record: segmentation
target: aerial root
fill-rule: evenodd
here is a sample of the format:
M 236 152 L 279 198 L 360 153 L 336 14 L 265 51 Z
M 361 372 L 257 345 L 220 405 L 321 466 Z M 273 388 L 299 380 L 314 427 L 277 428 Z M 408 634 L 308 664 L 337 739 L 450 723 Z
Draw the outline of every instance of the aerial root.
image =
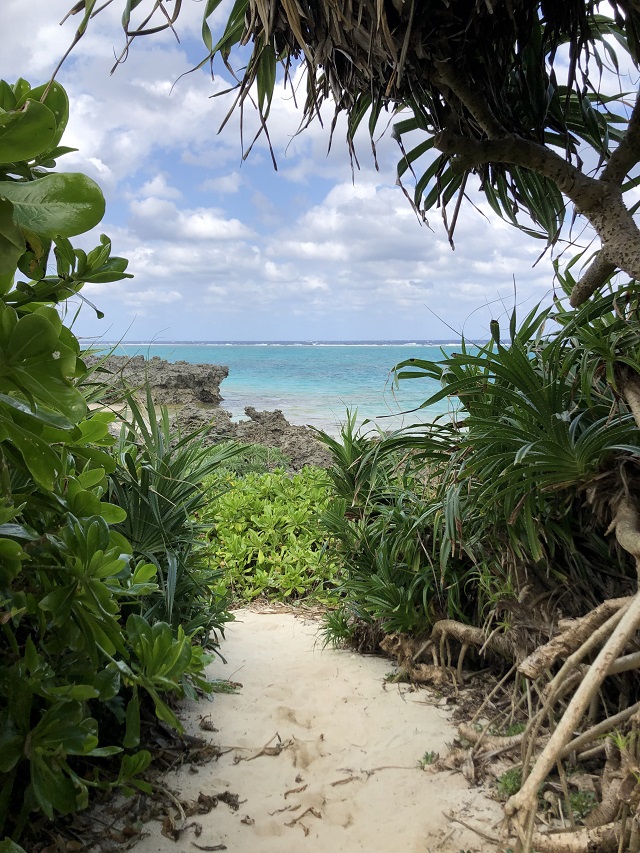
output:
M 514 823 L 519 836 L 524 838 L 525 851 L 531 849 L 530 833 L 524 829 L 531 825 L 531 819 L 537 809 L 537 796 L 539 788 L 545 781 L 549 773 L 559 760 L 565 748 L 569 743 L 591 701 L 626 645 L 640 625 L 640 592 L 631 601 L 615 628 L 581 682 L 550 738 L 519 791 L 509 799 L 505 806 L 505 813 Z M 592 842 L 581 830 L 574 838 L 582 838 L 582 847 L 555 847 L 554 850 L 595 850 L 616 849 L 607 847 L 595 847 L 583 846 Z M 547 699 L 547 708 L 558 693 L 557 689 L 551 691 Z M 591 645 L 596 632 L 582 647 Z M 541 849 L 537 840 L 533 848 Z
M 462 660 L 470 646 L 474 646 L 483 651 L 490 650 L 507 660 L 512 661 L 514 657 L 514 647 L 511 641 L 503 635 L 494 633 L 489 638 L 483 629 L 458 622 L 454 620 L 444 619 L 436 622 L 433 627 L 431 637 L 432 642 L 441 648 L 440 663 L 443 664 L 442 648 L 446 640 L 455 639 L 462 647 L 461 653 Z
M 534 832 L 531 839 L 531 846 L 539 853 L 616 853 L 620 849 L 627 851 L 630 834 L 629 830 L 623 830 L 620 823 L 616 822 L 593 828 L 583 828 L 576 830 L 553 833 L 546 833 Z
M 500 736 L 488 735 L 482 731 L 478 731 L 468 724 L 462 723 L 458 727 L 458 731 L 461 736 L 474 746 L 482 747 L 486 751 L 490 751 L 505 752 L 514 749 L 522 744 L 524 733 L 511 736 Z
M 626 604 L 630 603 L 631 597 L 607 600 L 584 616 L 578 619 L 564 620 L 559 624 L 561 631 L 547 643 L 539 647 L 519 664 L 518 668 L 519 672 L 532 680 L 539 678 L 544 672 L 552 667 L 558 660 L 566 658 L 581 647 L 597 629 Z
M 515 657 L 514 645 L 509 638 L 501 634 L 494 633 L 488 636 L 483 629 L 461 623 L 454 620 L 438 620 L 434 625 L 429 639 L 422 641 L 400 634 L 388 634 L 380 643 L 380 648 L 389 655 L 396 658 L 399 668 L 415 683 L 426 683 L 439 686 L 449 683 L 453 675 L 455 685 L 463 682 L 463 666 L 468 650 L 474 646 L 482 656 L 487 650 L 509 661 L 513 661 Z M 455 665 L 451 651 L 451 641 L 455 641 L 460 647 Z M 430 653 L 432 664 L 419 662 L 419 658 Z

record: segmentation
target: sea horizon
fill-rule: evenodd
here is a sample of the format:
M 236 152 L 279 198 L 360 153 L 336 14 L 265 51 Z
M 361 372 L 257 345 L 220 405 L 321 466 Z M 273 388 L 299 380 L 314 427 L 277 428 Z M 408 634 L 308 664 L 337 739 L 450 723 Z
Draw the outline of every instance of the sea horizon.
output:
M 461 339 L 454 340 L 447 339 L 348 339 L 344 340 L 330 339 L 305 340 L 301 339 L 283 340 L 182 340 L 158 339 L 148 340 L 101 340 L 93 342 L 95 346 L 156 346 L 160 347 L 171 346 L 431 346 L 457 346 L 463 344 Z M 468 341 L 469 344 L 481 343 L 485 341 Z M 90 339 L 79 338 L 81 341 Z

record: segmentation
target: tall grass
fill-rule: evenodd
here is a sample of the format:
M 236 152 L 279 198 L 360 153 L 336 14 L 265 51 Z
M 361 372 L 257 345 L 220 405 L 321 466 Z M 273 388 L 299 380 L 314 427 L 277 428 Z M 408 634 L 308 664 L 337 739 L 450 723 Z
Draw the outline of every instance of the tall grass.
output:
M 205 643 L 211 631 L 220 630 L 229 618 L 224 602 L 212 591 L 220 575 L 219 567 L 212 567 L 203 559 L 202 530 L 198 517 L 212 497 L 203 484 L 212 473 L 240 452 L 241 446 L 232 442 L 211 446 L 204 445 L 202 430 L 183 436 L 170 425 L 168 411 L 163 406 L 158 416 L 148 388 L 146 407 L 142 407 L 131 394 L 127 397 L 128 420 L 124 420 L 114 450 L 120 464 L 110 479 L 110 500 L 127 509 L 127 517 L 117 528 L 131 543 L 134 553 L 156 565 L 160 591 L 146 599 L 147 617 L 153 620 L 165 620 L 175 626 L 181 625 L 188 634 L 197 634 Z M 219 479 L 216 487 L 223 489 Z
M 446 616 L 505 631 L 519 622 L 525 631 L 527 600 L 554 606 L 561 600 L 564 613 L 581 614 L 604 599 L 633 589 L 636 574 L 628 556 L 603 536 L 618 497 L 638 475 L 640 435 L 617 385 L 624 370 L 640 372 L 640 328 L 631 309 L 614 294 L 595 299 L 578 312 L 565 312 L 561 305 L 530 312 L 519 325 L 514 311 L 504 343 L 498 323 L 493 323 L 491 342 L 471 347 L 462 342 L 459 353 L 444 352 L 441 361 L 409 359 L 396 367 L 398 381 L 436 380 L 441 388 L 424 402 L 425 408 L 446 398 L 456 404 L 455 416 L 423 427 L 386 436 L 358 433 L 349 412 L 339 440 L 323 435 L 319 436 L 333 454 L 334 499 L 323 519 L 340 546 L 345 568 L 341 612 L 331 616 L 332 630 L 338 637 L 359 620 L 392 631 L 425 632 L 438 617 Z

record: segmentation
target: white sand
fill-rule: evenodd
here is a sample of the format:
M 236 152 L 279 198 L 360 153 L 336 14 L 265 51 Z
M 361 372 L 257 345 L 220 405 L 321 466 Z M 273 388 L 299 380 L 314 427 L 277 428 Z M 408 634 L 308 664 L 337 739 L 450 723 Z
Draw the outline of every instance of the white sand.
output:
M 203 824 L 199 838 L 191 828 L 176 843 L 162 836 L 158 822 L 145 827 L 151 834 L 136 846 L 136 853 L 195 851 L 192 841 L 204 847 L 223 843 L 231 853 L 351 853 L 356 850 L 371 853 L 453 853 L 494 850 L 491 844 L 448 819 L 444 813 L 452 812 L 495 837 L 503 814 L 499 805 L 478 788 L 470 788 L 461 773 L 424 773 L 417 764 L 426 751 L 444 752 L 456 733 L 445 708 L 435 707 L 428 691 L 409 692 L 406 685 L 384 684 L 384 675 L 392 668 L 388 660 L 321 648 L 317 640 L 318 625 L 287 613 L 267 614 L 242 611 L 228 628 L 223 650 L 229 665 L 214 664 L 214 675 L 240 681 L 244 687 L 237 695 L 217 694 L 212 703 L 202 702 L 188 709 L 186 731 L 199 734 L 199 716 L 209 714 L 219 733 L 209 735 L 224 748 L 234 749 L 195 773 L 186 768 L 168 775 L 165 784 L 188 799 L 230 791 L 240 796 L 240 811 L 234 812 L 222 802 L 208 814 L 188 819 Z M 265 744 L 276 745 L 276 732 L 285 746 L 279 754 L 257 755 Z

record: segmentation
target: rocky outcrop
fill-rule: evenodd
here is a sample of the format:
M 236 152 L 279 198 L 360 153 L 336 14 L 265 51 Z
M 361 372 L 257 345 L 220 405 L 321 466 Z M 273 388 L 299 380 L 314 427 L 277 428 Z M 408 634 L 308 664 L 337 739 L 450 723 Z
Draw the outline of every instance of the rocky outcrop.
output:
M 332 461 L 329 453 L 308 427 L 292 425 L 284 417 L 280 410 L 259 412 L 251 406 L 245 409 L 248 420 L 233 422 L 229 413 L 220 408 L 210 409 L 190 404 L 182 407 L 176 416 L 176 422 L 182 433 L 188 433 L 206 426 L 205 441 L 210 443 L 233 439 L 249 444 L 259 444 L 280 449 L 289 459 L 291 470 L 297 471 L 306 465 L 315 465 L 321 467 L 329 467 Z
M 307 464 L 328 467 L 331 463 L 330 454 L 308 427 L 292 425 L 285 418 L 280 410 L 259 412 L 251 406 L 245 409 L 248 420 L 233 422 L 229 413 L 218 405 L 221 401 L 220 384 L 228 375 L 227 366 L 193 364 L 182 361 L 170 363 L 158 357 L 147 360 L 141 355 L 132 357 L 122 356 L 109 356 L 103 360 L 93 356 L 84 357 L 88 366 L 100 365 L 92 377 L 96 382 L 112 386 L 114 396 L 124 387 L 134 391 L 144 390 L 148 381 L 155 404 L 177 407 L 173 419 L 183 435 L 203 429 L 206 444 L 232 439 L 249 444 L 259 444 L 280 449 L 289 458 L 291 470 L 298 470 Z M 101 398 L 106 399 L 111 395 L 107 391 Z
M 183 361 L 171 363 L 156 356 L 148 360 L 141 355 L 131 357 L 125 356 L 109 356 L 103 360 L 95 356 L 84 357 L 88 367 L 100 362 L 99 370 L 94 374 L 96 380 L 115 386 L 116 389 L 123 386 L 135 390 L 143 388 L 148 380 L 154 402 L 159 405 L 183 405 L 189 403 L 202 403 L 217 406 L 223 398 L 220 393 L 220 384 L 228 375 L 228 367 L 219 365 L 193 364 Z

